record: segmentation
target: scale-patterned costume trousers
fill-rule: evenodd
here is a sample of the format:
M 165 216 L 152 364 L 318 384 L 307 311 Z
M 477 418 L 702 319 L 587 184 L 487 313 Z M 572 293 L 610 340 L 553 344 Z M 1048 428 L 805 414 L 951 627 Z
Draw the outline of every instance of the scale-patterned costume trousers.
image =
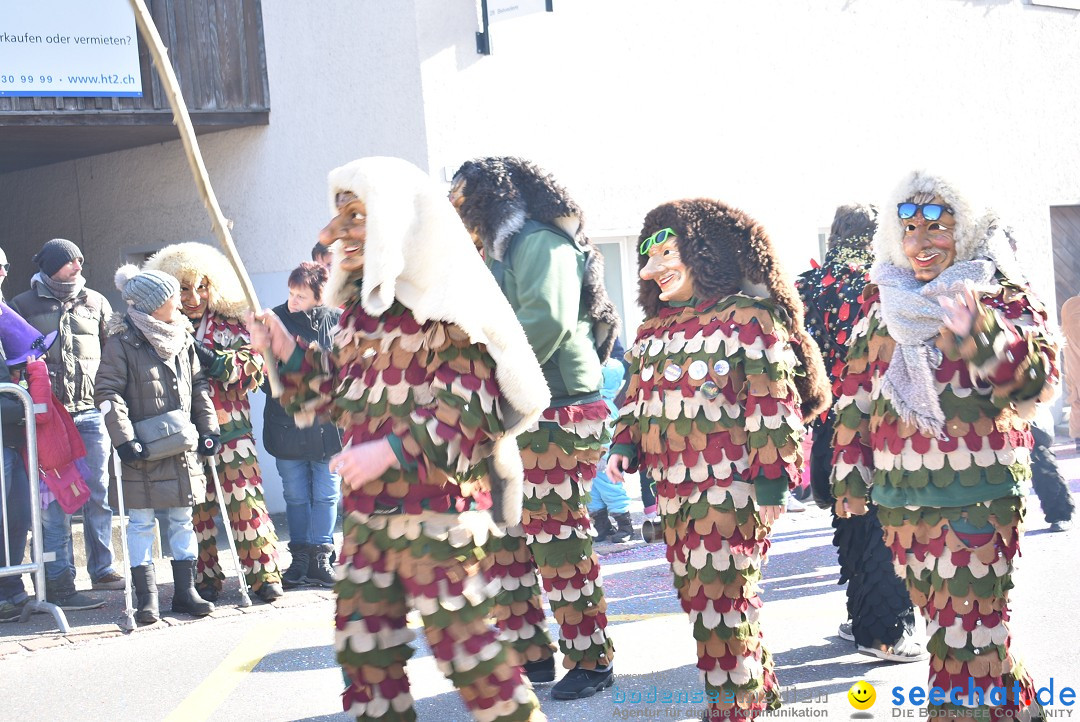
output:
M 605 668 L 613 659 L 614 647 L 606 632 L 607 620 L 599 561 L 592 547 L 592 527 L 587 508 L 589 489 L 608 437 L 604 422 L 609 411 L 602 400 L 591 404 L 547 410 L 538 427 L 519 436 L 525 474 L 522 525 L 508 529 L 506 536 L 490 541 L 487 575 L 501 586 L 496 598 L 495 617 L 502 636 L 516 650 L 522 663 L 550 658 L 555 650 L 547 629 L 537 574 L 542 580 L 554 617 L 560 628 L 560 645 L 566 668 Z
M 216 458 L 218 475 L 226 500 L 226 505 L 241 564 L 252 591 L 257 591 L 266 583 L 280 582 L 281 576 L 275 544 L 277 539 L 264 497 L 254 441 L 250 435 L 245 435 L 224 444 L 220 453 Z M 199 552 L 196 573 L 196 583 L 200 589 L 222 590 L 224 575 L 219 560 L 216 534 L 217 530 L 215 518 L 221 513 L 212 481 L 208 479 L 206 501 L 193 507 L 194 526 L 198 540 Z
M 765 710 L 780 707 L 780 695 L 772 658 L 764 646 L 759 617 L 763 602 L 759 594 L 763 566 L 770 543 L 767 536 L 771 528 L 761 523 L 744 484 L 734 483 L 728 495 L 723 487 L 692 490 L 688 496 L 675 492 L 675 485 L 667 485 L 657 495 L 667 552 L 681 606 L 689 616 L 697 645 L 698 667 L 703 673 L 711 718 L 751 719 Z
M 442 671 L 458 690 L 474 718 L 483 722 L 544 721 L 535 695 L 520 668 L 513 663 L 510 648 L 489 625 L 494 584 L 486 580 L 482 571 L 483 547 L 492 524 L 487 512 L 466 512 L 462 514 L 370 515 L 353 512 L 344 521 L 344 540 L 338 573 L 335 647 L 348 685 L 343 695 L 343 709 L 358 720 L 411 721 L 416 719 L 405 663 L 414 652 L 409 643 L 416 635 L 406 627 L 406 612 L 413 607 L 421 614 L 428 644 Z
M 930 659 L 929 687 L 962 688 L 962 705 L 947 703 L 935 708 L 971 714 L 973 707 L 984 715 L 977 719 L 1030 719 L 1040 712 L 1032 679 L 1010 650 L 1008 593 L 1012 586 L 1013 559 L 1019 554 L 1019 538 L 1025 503 L 1021 497 L 1008 497 L 962 507 L 878 508 L 887 546 L 891 549 L 897 574 L 904 579 L 912 599 L 926 619 Z M 990 695 L 992 687 L 1007 689 L 1007 694 Z M 973 690 L 981 690 L 981 695 L 969 691 L 969 679 Z

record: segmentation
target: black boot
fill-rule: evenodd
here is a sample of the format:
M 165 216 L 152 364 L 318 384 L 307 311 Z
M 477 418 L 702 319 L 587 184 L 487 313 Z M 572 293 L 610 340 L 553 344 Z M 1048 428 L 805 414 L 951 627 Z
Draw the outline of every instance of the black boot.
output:
M 145 565 L 131 568 L 131 576 L 135 599 L 136 612 L 135 617 L 137 623 L 141 625 L 154 624 L 160 620 L 158 589 L 156 582 L 154 564 Z
M 210 614 L 214 609 L 213 603 L 204 600 L 195 589 L 194 580 L 195 560 L 173 560 L 172 565 L 174 580 L 174 591 L 172 612 L 185 613 L 195 617 L 204 617 Z
M 290 565 L 282 577 L 282 583 L 285 588 L 294 588 L 304 584 L 310 565 L 313 547 L 307 544 L 289 542 L 289 548 L 292 558 Z
M 313 545 L 309 566 L 306 573 L 306 581 L 310 584 L 325 587 L 333 587 L 336 581 L 330 558 L 334 548 L 332 544 Z
M 611 523 L 608 513 L 604 508 L 595 512 L 591 512 L 590 515 L 596 532 L 595 543 L 606 542 L 614 530 Z
M 633 527 L 631 517 L 629 512 L 611 514 L 611 519 L 615 522 L 617 529 L 613 531 L 608 541 L 612 543 L 619 543 L 629 541 L 634 535 Z

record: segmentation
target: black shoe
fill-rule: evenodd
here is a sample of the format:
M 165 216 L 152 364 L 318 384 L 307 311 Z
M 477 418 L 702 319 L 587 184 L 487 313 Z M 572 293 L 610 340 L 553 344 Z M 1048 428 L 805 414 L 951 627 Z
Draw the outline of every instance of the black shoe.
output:
M 196 585 L 196 591 L 200 598 L 208 602 L 217 602 L 220 595 L 220 589 L 211 586 L 201 585 Z
M 21 602 L 15 603 L 6 600 L 0 603 L 0 623 L 15 622 L 20 620 L 22 611 L 28 600 L 22 600 Z
M 282 583 L 285 588 L 294 588 L 304 584 L 310 565 L 313 548 L 311 545 L 298 543 L 289 543 L 289 550 L 292 557 L 290 565 L 282 577 Z
M 602 509 L 598 511 L 590 513 L 593 525 L 596 532 L 594 543 L 601 543 L 607 541 L 614 529 L 612 525 L 608 514 L 606 510 Z
M 214 604 L 202 597 L 196 589 L 194 584 L 195 560 L 173 560 L 172 565 L 174 580 L 174 591 L 172 607 L 172 611 L 178 613 L 185 613 L 195 617 L 205 617 L 214 611 Z
M 152 563 L 148 565 L 131 568 L 131 577 L 137 611 L 135 615 L 136 622 L 141 625 L 147 625 L 157 623 L 160 619 L 159 600 L 154 567 Z
M 310 584 L 323 587 L 333 587 L 336 581 L 335 575 L 331 565 L 330 558 L 334 550 L 332 543 L 312 546 L 309 565 L 306 571 L 305 581 Z
M 52 603 L 66 611 L 76 611 L 96 609 L 105 606 L 105 601 L 76 591 L 74 583 L 74 576 L 67 575 L 54 579 L 46 579 L 46 601 Z
M 609 687 L 613 684 L 613 664 L 605 668 L 592 670 L 578 667 L 571 670 L 552 688 L 551 693 L 552 698 L 558 700 L 569 700 L 585 698 L 592 696 L 598 692 Z
M 611 534 L 607 540 L 611 543 L 622 543 L 628 541 L 634 536 L 634 532 L 631 517 L 629 512 L 610 514 L 610 516 L 615 523 L 616 528 Z
M 105 606 L 105 601 L 79 592 L 75 592 L 67 596 L 56 600 L 53 602 L 61 609 L 65 611 L 77 611 L 97 609 Z
M 261 600 L 267 603 L 271 603 L 284 596 L 284 589 L 280 583 L 272 582 L 265 582 L 255 593 Z
M 553 682 L 555 677 L 555 670 L 554 657 L 547 657 L 549 658 L 525 663 L 523 669 L 530 682 L 534 684 Z
M 1051 523 L 1049 527 L 1049 532 L 1060 532 L 1067 531 L 1071 526 L 1071 520 L 1063 520 L 1061 521 L 1056 521 Z

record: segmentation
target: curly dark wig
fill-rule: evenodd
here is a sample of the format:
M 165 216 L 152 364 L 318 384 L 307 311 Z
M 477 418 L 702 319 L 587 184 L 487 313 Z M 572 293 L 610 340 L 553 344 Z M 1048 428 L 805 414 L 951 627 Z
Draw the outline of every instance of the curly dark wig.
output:
M 482 239 L 486 247 L 496 248 L 518 229 L 528 218 L 548 224 L 559 218 L 573 217 L 577 219 L 579 234 L 584 226 L 584 213 L 552 175 L 525 159 L 507 156 L 478 158 L 464 162 L 454 175 L 454 183 L 464 179 L 464 201 L 458 211 L 468 230 Z
M 463 201 L 457 210 L 465 226 L 482 243 L 486 256 L 498 261 L 503 260 L 511 238 L 520 230 L 528 219 L 558 227 L 572 238 L 574 242 L 587 256 L 582 298 L 592 321 L 598 356 L 603 360 L 609 356 L 618 331 L 619 321 L 618 314 L 604 287 L 603 256 L 584 233 L 584 214 L 565 189 L 549 174 L 531 162 L 517 157 L 486 157 L 466 161 L 454 174 L 454 185 L 464 180 Z
M 775 303 L 785 313 L 784 321 L 805 374 L 795 379 L 800 395 L 803 420 L 809 420 L 829 406 L 831 394 L 820 352 L 816 344 L 803 330 L 803 308 L 795 287 L 787 278 L 779 264 L 772 243 L 762 226 L 744 212 L 713 199 L 700 198 L 668 202 L 655 208 L 646 215 L 638 244 L 667 226 L 674 230 L 680 255 L 690 274 L 696 297 L 703 299 L 718 298 L 739 292 L 746 283 L 764 285 Z M 654 317 L 665 304 L 659 298 L 659 288 L 655 282 L 639 279 L 639 302 L 648 317 Z M 639 270 L 647 261 L 647 256 L 639 255 Z

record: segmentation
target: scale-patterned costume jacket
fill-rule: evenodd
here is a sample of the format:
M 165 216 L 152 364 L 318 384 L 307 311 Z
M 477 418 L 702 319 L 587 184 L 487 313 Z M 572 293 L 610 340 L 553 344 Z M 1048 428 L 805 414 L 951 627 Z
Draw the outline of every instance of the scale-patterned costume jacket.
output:
M 847 205 L 837 209 L 829 239 L 830 246 L 820 267 L 805 272 L 796 279 L 796 286 L 804 303 L 807 330 L 820 348 L 835 392 L 842 374 L 852 330 L 864 300 L 863 294 L 873 259 L 870 244 L 876 225 L 876 211 L 871 205 Z M 867 647 L 877 645 L 894 646 L 907 634 L 913 634 L 915 626 L 914 610 L 906 588 L 893 569 L 892 556 L 884 544 L 881 524 L 872 505 L 867 514 L 844 517 L 832 513 L 833 539 L 840 567 L 839 584 L 846 585 L 847 613 L 856 644 Z M 826 418 L 816 424 L 809 464 L 815 499 L 820 506 L 835 507 L 830 487 L 833 451 L 832 447 L 835 409 L 831 409 Z
M 552 403 L 538 423 L 518 438 L 525 472 L 522 524 L 492 544 L 488 573 L 503 587 L 495 603 L 499 630 L 526 662 L 550 659 L 554 650 L 546 624 L 537 576 L 538 571 L 560 630 L 560 644 L 565 668 L 606 668 L 614 659 L 614 647 L 606 630 L 607 620 L 599 561 L 592 547 L 593 530 L 587 508 L 592 480 L 610 437 L 605 422 L 609 412 L 599 393 L 602 378 L 601 360 L 608 358 L 619 320 L 603 285 L 602 256 L 584 234 L 583 212 L 549 174 L 520 158 L 485 158 L 468 161 L 455 173 L 455 183 L 464 181 L 464 201 L 459 211 L 467 227 L 482 240 L 485 259 L 529 339 L 551 391 Z
M 675 230 L 681 257 L 689 268 L 696 295 L 689 303 L 660 302 L 654 281 L 641 281 L 641 299 L 647 315 L 630 352 L 631 378 L 611 453 L 629 457 L 632 467 L 654 480 L 668 557 L 683 610 L 690 616 L 707 698 L 714 716 L 748 718 L 780 705 L 778 685 L 758 621 L 762 600 L 758 593 L 770 527 L 762 522 L 757 511 L 763 505 L 782 505 L 801 475 L 803 419 L 821 410 L 829 394 L 820 357 L 812 341 L 797 334 L 802 325 L 801 308 L 793 288 L 773 265 L 772 248 L 763 232 L 748 216 L 715 201 L 702 199 L 664 204 L 647 215 L 642 240 L 666 226 Z M 745 258 L 766 277 L 723 277 L 701 258 Z M 740 281 L 765 282 L 772 297 L 763 298 L 736 290 Z
M 485 546 L 501 525 L 520 520 L 522 469 L 514 434 L 534 422 L 548 401 L 546 387 L 523 333 L 441 191 L 417 169 L 398 159 L 367 157 L 331 172 L 332 196 L 347 190 L 366 202 L 367 230 L 362 276 L 334 268 L 326 293 L 330 303 L 344 305 L 331 349 L 299 348 L 284 370 L 282 404 L 301 424 L 329 416 L 344 432 L 345 447 L 387 438 L 399 461 L 380 476 L 344 494 L 344 539 L 337 582 L 336 649 L 348 683 L 343 708 L 360 720 L 415 720 L 405 664 L 412 652 L 405 614 L 411 605 L 421 613 L 431 651 L 477 720 L 541 720 L 538 703 L 520 668 L 512 663 L 510 648 L 489 625 L 494 589 L 480 570 Z
M 1011 651 L 1008 600 L 1024 508 L 1024 484 L 1030 477 L 1030 451 L 1033 441 L 1028 425 L 1038 401 L 1051 398 L 1057 376 L 1056 345 L 1048 337 L 1044 307 L 1002 270 L 1012 256 L 1002 246 L 992 218 L 973 215 L 970 204 L 939 178 L 917 174 L 896 193 L 901 202 L 916 192 L 941 195 L 956 212 L 957 259 L 991 258 L 999 268 L 981 300 L 970 334 L 957 336 L 945 327 L 930 341 L 933 384 L 946 420 L 940 438 L 899 417 L 894 405 L 881 390 L 896 344 L 883 319 L 880 289 L 868 284 L 847 357 L 836 408 L 833 490 L 840 514 L 844 504 L 858 514 L 872 497 L 898 572 L 927 621 L 928 650 L 931 654 L 929 684 L 946 690 L 962 687 L 961 706 L 948 702 L 938 708 L 968 713 L 977 706 L 985 713 L 1025 719 L 1037 709 L 1032 679 Z M 876 257 L 897 266 L 906 262 L 888 228 L 898 221 L 881 221 L 875 241 Z M 988 694 L 994 687 L 1008 687 L 1008 700 Z M 969 678 L 983 694 L 969 696 Z M 1020 700 L 1013 693 L 1014 682 L 1019 684 Z
M 262 356 L 251 348 L 247 331 L 239 319 L 247 309 L 239 284 L 227 259 L 215 248 L 199 243 L 181 243 L 164 248 L 147 261 L 146 268 L 165 271 L 185 283 L 197 286 L 204 276 L 209 282 L 208 307 L 201 320 L 192 321 L 196 328 L 196 342 L 213 351 L 215 358 L 207 370 L 211 395 L 221 432 L 222 449 L 215 458 L 235 541 L 248 583 L 256 593 L 266 583 L 281 583 L 276 533 L 266 505 L 252 427 L 249 394 L 257 390 L 264 379 L 264 362 Z M 207 499 L 193 508 L 194 526 L 200 544 L 195 581 L 200 589 L 220 592 L 224 577 L 219 561 L 215 519 L 220 512 L 212 482 L 207 488 Z

